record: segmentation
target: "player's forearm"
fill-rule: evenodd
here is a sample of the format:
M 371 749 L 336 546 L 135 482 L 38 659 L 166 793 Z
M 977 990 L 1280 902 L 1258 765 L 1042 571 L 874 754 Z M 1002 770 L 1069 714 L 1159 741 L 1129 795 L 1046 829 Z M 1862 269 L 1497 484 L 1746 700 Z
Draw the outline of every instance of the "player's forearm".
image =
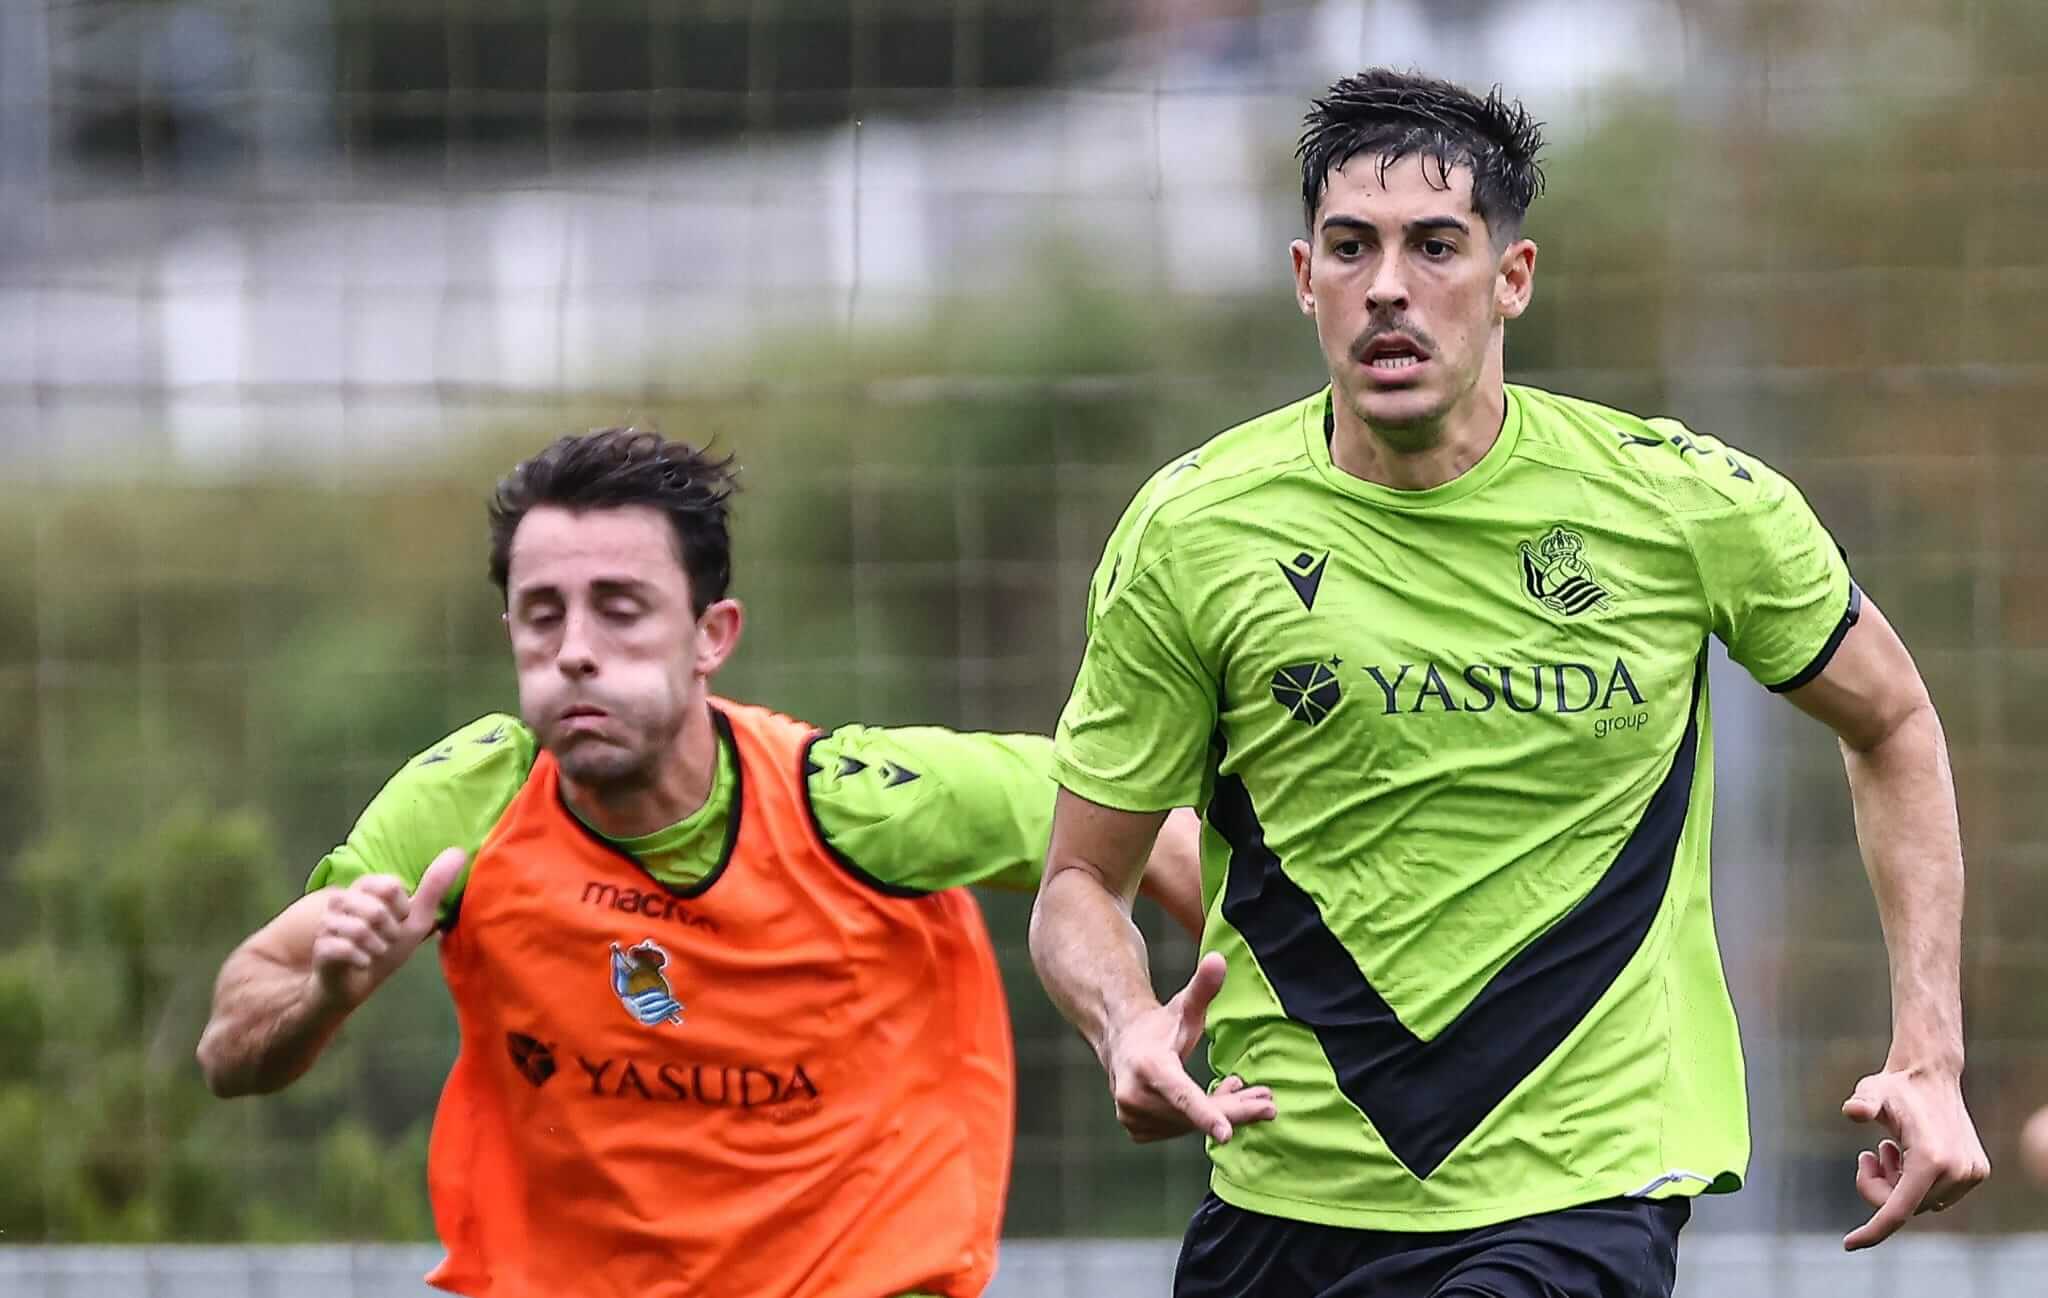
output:
M 350 1010 L 324 993 L 307 960 L 303 966 L 264 950 L 252 940 L 229 957 L 217 981 L 211 1016 L 198 1045 L 197 1058 L 210 1089 L 222 1098 L 277 1091 L 300 1077 L 312 1064 Z
M 1131 1018 L 1160 1004 L 1150 983 L 1145 941 L 1129 915 L 1129 903 L 1089 868 L 1053 862 L 1032 911 L 1029 940 L 1033 964 L 1052 1001 L 1102 1059 L 1113 1034 Z
M 1880 914 L 1890 961 L 1893 1010 L 1892 1068 L 1935 1068 L 1960 1072 L 1964 1054 L 1960 992 L 1960 954 L 1964 877 L 1956 803 L 1944 734 L 1935 710 L 1928 704 L 1913 711 L 1879 740 L 1861 748 L 1845 741 L 1843 750 L 1854 802 L 1858 837 Z

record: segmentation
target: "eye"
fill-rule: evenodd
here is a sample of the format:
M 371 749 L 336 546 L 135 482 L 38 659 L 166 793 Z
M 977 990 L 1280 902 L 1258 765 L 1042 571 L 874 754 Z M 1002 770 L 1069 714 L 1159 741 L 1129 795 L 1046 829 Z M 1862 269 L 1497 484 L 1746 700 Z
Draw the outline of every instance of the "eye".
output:
M 1358 240 L 1341 240 L 1332 249 L 1338 257 L 1349 259 L 1360 255 L 1363 250 L 1363 243 Z
M 537 607 L 526 610 L 523 620 L 529 627 L 545 630 L 559 623 L 561 619 L 561 611 L 553 607 Z
M 1424 239 L 1421 246 L 1425 256 L 1433 260 L 1440 260 L 1445 259 L 1452 255 L 1455 250 L 1454 246 L 1445 240 L 1437 238 Z
M 642 609 L 636 602 L 628 600 L 612 600 L 600 605 L 600 613 L 610 621 L 628 622 L 636 619 L 641 615 Z

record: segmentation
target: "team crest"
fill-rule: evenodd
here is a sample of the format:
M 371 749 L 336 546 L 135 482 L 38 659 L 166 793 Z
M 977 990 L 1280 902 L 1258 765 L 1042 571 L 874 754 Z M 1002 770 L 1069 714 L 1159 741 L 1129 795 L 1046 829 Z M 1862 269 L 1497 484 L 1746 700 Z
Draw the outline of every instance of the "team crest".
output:
M 642 1025 L 650 1028 L 683 1021 L 683 1007 L 674 997 L 664 970 L 669 961 L 668 953 L 651 938 L 623 952 L 617 942 L 610 945 L 611 978 L 613 990 L 630 1015 Z
M 1529 596 L 1553 611 L 1568 616 L 1577 616 L 1601 607 L 1610 601 L 1610 593 L 1594 577 L 1584 557 L 1585 542 L 1580 533 L 1558 526 L 1533 545 L 1525 541 L 1519 546 L 1524 587 Z

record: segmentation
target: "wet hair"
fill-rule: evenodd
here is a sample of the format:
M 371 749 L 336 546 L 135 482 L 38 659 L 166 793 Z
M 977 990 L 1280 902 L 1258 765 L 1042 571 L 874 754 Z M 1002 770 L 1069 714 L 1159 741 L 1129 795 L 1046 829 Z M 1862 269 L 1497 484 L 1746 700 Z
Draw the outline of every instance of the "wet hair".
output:
M 679 560 L 688 577 L 694 611 L 700 618 L 711 604 L 725 597 L 731 582 L 730 499 L 738 488 L 732 456 L 716 457 L 686 442 L 670 440 L 655 432 L 629 427 L 614 427 L 563 437 L 513 468 L 498 484 L 488 505 L 490 529 L 489 575 L 502 594 L 507 594 L 512 540 L 520 522 L 536 506 L 556 506 L 579 511 L 647 506 L 664 513 L 673 527 Z
M 1377 67 L 1334 83 L 1306 114 L 1297 154 L 1302 166 L 1304 218 L 1311 230 L 1331 172 L 1359 155 L 1377 157 L 1381 178 L 1390 166 L 1413 154 L 1425 160 L 1425 176 L 1434 171 L 1434 183 L 1448 189 L 1450 170 L 1465 166 L 1473 173 L 1472 203 L 1500 247 L 1518 236 L 1529 204 L 1544 190 L 1544 176 L 1538 157 L 1544 145 L 1539 124 L 1518 101 L 1508 101 L 1497 85 L 1484 98 L 1448 81 Z

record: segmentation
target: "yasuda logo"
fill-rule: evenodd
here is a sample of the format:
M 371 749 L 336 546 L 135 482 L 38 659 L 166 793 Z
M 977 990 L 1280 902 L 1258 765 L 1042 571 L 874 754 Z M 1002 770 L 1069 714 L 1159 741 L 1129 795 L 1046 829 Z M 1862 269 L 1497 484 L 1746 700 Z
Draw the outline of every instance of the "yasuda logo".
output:
M 1618 707 L 1643 707 L 1646 699 L 1627 663 L 1618 657 L 1609 669 L 1579 662 L 1517 665 L 1475 664 L 1459 668 L 1433 663 L 1364 668 L 1383 698 L 1385 716 L 1431 713 L 1485 713 L 1500 707 L 1508 712 L 1569 714 L 1610 711 Z
M 1326 718 L 1341 701 L 1341 688 L 1334 670 L 1337 662 L 1311 662 L 1284 667 L 1275 673 L 1271 685 L 1274 698 L 1296 720 L 1313 727 Z
M 536 1088 L 543 1086 L 558 1071 L 555 1057 L 550 1046 L 527 1034 L 514 1032 L 506 1034 L 508 1052 L 514 1066 L 525 1079 Z

